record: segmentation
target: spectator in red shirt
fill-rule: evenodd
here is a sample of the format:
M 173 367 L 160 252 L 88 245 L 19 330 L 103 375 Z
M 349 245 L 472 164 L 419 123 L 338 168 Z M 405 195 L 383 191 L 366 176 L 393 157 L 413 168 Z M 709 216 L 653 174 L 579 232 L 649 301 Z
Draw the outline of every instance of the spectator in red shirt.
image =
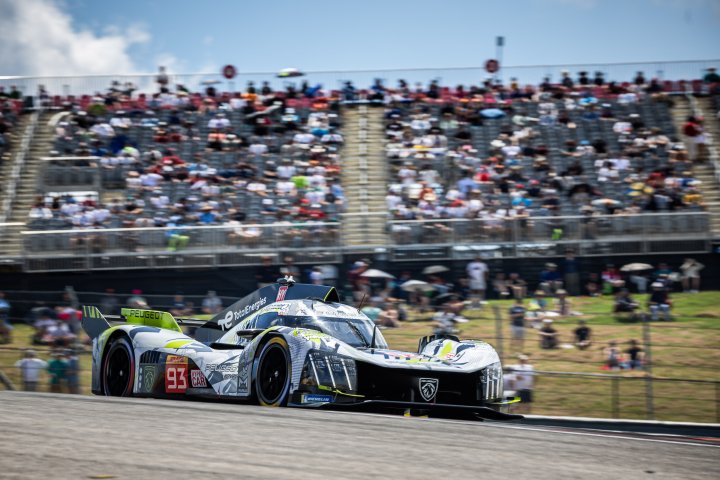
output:
M 705 137 L 701 119 L 690 115 L 683 127 L 683 133 L 688 139 L 690 158 L 693 161 L 697 161 L 704 160 L 706 147 L 705 142 Z

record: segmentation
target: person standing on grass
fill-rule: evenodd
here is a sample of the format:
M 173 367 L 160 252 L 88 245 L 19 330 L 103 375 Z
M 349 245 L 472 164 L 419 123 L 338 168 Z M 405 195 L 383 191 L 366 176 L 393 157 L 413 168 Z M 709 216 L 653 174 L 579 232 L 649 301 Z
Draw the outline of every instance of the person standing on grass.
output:
M 5 293 L 0 291 L 0 343 L 5 344 L 12 343 L 12 332 L 13 328 L 9 321 L 9 314 L 11 307 L 9 303 L 5 298 Z
M 73 348 L 65 350 L 65 354 L 67 359 L 67 364 L 66 377 L 68 389 L 68 393 L 73 394 L 80 394 L 80 363 L 77 350 Z
M 15 362 L 15 367 L 20 369 L 24 390 L 33 392 L 37 390 L 37 386 L 39 382 L 40 372 L 49 366 L 44 360 L 37 358 L 36 354 L 34 350 L 29 349 L 25 351 L 24 358 Z
M 479 308 L 485 297 L 485 292 L 487 288 L 487 281 L 489 277 L 489 270 L 487 264 L 483 262 L 481 257 L 477 256 L 474 261 L 469 263 L 466 267 L 467 274 L 470 280 L 470 285 L 472 304 L 473 308 Z
M 509 312 L 511 323 L 511 347 L 517 352 L 522 352 L 524 348 L 525 324 L 525 319 L 526 311 L 523 305 L 523 298 L 518 298 L 509 310 Z
M 705 266 L 692 258 L 686 258 L 684 262 L 680 267 L 683 292 L 698 293 L 700 286 L 700 272 Z
M 511 373 L 505 377 L 508 384 L 509 389 L 515 390 L 516 394 L 520 399 L 520 403 L 514 408 L 517 413 L 529 414 L 531 411 L 531 405 L 533 401 L 534 375 L 534 367 L 529 362 L 529 356 L 522 354 L 518 355 L 519 364 L 509 366 L 507 370 Z
M 565 288 L 566 288 L 570 296 L 576 296 L 580 294 L 580 268 L 579 263 L 573 250 L 568 250 L 562 263 L 563 279 Z
M 47 369 L 50 375 L 50 389 L 52 393 L 62 393 L 64 384 L 66 383 L 68 370 L 68 363 L 62 350 L 58 350 L 52 354 L 53 358 L 48 364 Z

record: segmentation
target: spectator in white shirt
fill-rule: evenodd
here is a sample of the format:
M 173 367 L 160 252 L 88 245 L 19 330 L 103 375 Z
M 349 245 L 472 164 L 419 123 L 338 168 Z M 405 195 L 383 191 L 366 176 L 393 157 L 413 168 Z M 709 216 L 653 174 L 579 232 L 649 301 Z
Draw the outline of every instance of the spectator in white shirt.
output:
M 40 372 L 45 370 L 47 367 L 47 362 L 38 358 L 33 350 L 27 350 L 23 359 L 19 360 L 15 363 L 15 367 L 20 369 L 23 385 L 25 391 L 36 391 L 40 376 Z
M 262 155 L 267 153 L 268 151 L 268 146 L 264 144 L 260 143 L 256 143 L 249 146 L 248 149 L 249 152 L 255 155 Z

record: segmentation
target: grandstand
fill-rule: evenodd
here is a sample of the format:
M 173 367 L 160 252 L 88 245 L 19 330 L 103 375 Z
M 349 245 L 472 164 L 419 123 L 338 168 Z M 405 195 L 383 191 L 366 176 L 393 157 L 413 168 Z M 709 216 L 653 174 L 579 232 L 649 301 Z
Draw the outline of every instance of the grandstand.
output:
M 400 72 L 374 74 L 345 72 L 336 89 L 280 85 L 253 75 L 254 86 L 223 92 L 179 76 L 158 90 L 153 77 L 112 77 L 69 79 L 14 79 L 1 82 L 21 86 L 16 98 L 4 98 L 3 115 L 11 130 L 1 164 L 3 205 L 0 253 L 7 269 L 31 273 L 173 268 L 249 267 L 269 255 L 279 264 L 285 254 L 293 254 L 299 263 L 348 263 L 349 259 L 367 255 L 411 269 L 426 261 L 464 262 L 479 255 L 502 262 L 533 257 L 538 263 L 571 249 L 600 263 L 611 256 L 709 254 L 720 236 L 717 153 L 712 144 L 699 163 L 690 158 L 695 146 L 684 144 L 683 125 L 688 115 L 705 116 L 706 137 L 717 136 L 717 85 L 702 80 L 702 70 L 716 61 L 693 64 L 696 78 L 635 82 L 630 78 L 616 78 L 618 68 L 609 65 L 600 82 L 561 78 L 522 87 L 513 81 L 451 87 L 432 82 L 411 88 Z M 666 72 L 687 71 L 686 63 L 665 66 Z

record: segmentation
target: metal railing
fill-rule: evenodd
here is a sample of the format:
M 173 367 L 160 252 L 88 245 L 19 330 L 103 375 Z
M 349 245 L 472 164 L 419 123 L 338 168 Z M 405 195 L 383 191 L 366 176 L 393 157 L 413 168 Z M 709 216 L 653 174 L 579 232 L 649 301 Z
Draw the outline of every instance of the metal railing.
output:
M 297 262 L 309 261 L 326 263 L 340 261 L 340 224 L 329 222 L 307 222 L 301 223 L 252 224 L 209 226 L 183 226 L 159 228 L 86 229 L 31 231 L 22 231 L 25 270 L 30 271 L 55 271 L 160 268 L 201 268 L 236 265 L 253 265 L 261 263 L 261 257 L 283 251 L 292 252 Z
M 6 189 L 2 204 L 0 211 L 0 223 L 5 222 L 10 215 L 15 198 L 17 186 L 19 183 L 25 167 L 26 160 L 38 121 L 40 113 L 35 111 L 31 114 L 29 123 L 24 131 L 22 140 L 19 149 L 16 154 L 14 162 L 8 178 L 3 179 Z
M 602 72 L 606 81 L 631 81 L 638 71 L 643 71 L 646 77 L 672 81 L 701 79 L 707 68 L 720 65 L 720 60 L 716 59 L 705 60 L 632 62 L 504 66 L 499 73 L 503 79 L 517 78 L 522 84 L 537 84 L 547 77 L 554 82 L 560 81 L 562 70 L 569 70 L 575 79 L 578 71 Z M 457 84 L 477 85 L 490 76 L 481 65 L 463 67 L 381 69 L 329 71 L 308 71 L 300 81 L 305 80 L 312 85 L 320 84 L 326 89 L 340 89 L 345 81 L 352 81 L 358 88 L 367 88 L 377 79 L 381 79 L 387 86 L 395 86 L 399 79 L 404 79 L 412 88 L 417 81 L 425 85 L 432 80 L 438 80 L 441 85 L 452 86 Z M 72 76 L 25 77 L 21 76 L 0 77 L 0 84 L 8 90 L 14 85 L 25 95 L 34 96 L 42 84 L 51 95 L 91 95 L 97 92 L 106 92 L 115 81 L 119 90 L 131 83 L 138 92 L 157 92 L 156 73 L 127 75 L 120 74 Z M 220 74 L 219 67 L 217 72 L 169 74 L 169 86 L 183 85 L 193 91 L 204 91 L 203 82 L 218 81 L 217 89 L 231 91 L 242 90 L 247 82 L 253 81 L 258 88 L 263 81 L 268 81 L 273 89 L 283 89 L 289 80 L 276 78 L 277 72 L 239 72 L 235 79 L 228 81 Z M 682 93 L 682 87 L 679 83 L 671 86 L 671 91 Z
M 308 261 L 340 261 L 342 254 L 383 247 L 393 261 L 407 261 L 473 258 L 479 254 L 487 258 L 541 257 L 561 255 L 568 249 L 574 249 L 579 256 L 708 252 L 710 248 L 709 215 L 703 211 L 628 215 L 508 218 L 483 219 L 389 220 L 387 213 L 351 214 L 366 219 L 366 226 L 385 224 L 389 232 L 388 243 L 383 245 L 343 246 L 340 230 L 342 223 L 314 222 L 291 224 L 195 226 L 148 228 L 44 230 L 22 232 L 25 268 L 30 271 L 197 267 L 258 264 L 263 254 L 294 250 L 298 256 L 309 255 Z
M 698 380 L 658 377 L 547 371 L 535 371 L 533 375 L 535 379 L 533 393 L 532 413 L 541 414 L 598 417 L 607 418 L 677 420 L 705 422 L 720 422 L 720 381 Z M 646 395 L 648 381 L 652 384 L 651 395 Z
M 37 188 L 39 192 L 90 190 L 101 192 L 103 188 L 102 181 L 102 170 L 99 157 L 43 157 L 40 171 L 37 177 Z

